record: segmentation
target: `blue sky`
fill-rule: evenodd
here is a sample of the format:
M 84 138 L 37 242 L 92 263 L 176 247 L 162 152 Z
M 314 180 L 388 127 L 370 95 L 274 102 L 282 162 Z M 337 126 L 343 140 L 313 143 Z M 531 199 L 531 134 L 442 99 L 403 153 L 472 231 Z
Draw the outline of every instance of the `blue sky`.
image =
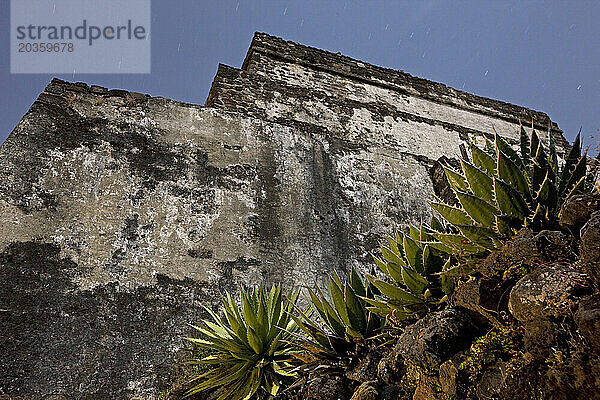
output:
M 580 0 L 562 1 L 480 1 L 332 1 L 152 0 L 152 73 L 147 75 L 59 75 L 63 79 L 146 93 L 203 105 L 219 62 L 237 67 L 241 65 L 254 32 L 261 31 L 312 46 L 344 54 L 377 65 L 398 69 L 475 94 L 502 100 L 546 112 L 565 132 L 570 141 L 582 126 L 586 144 L 595 147 L 600 135 L 600 2 Z M 0 143 L 4 140 L 53 75 L 11 75 L 9 55 L 9 0 L 0 0 L 0 40 L 5 56 L 0 58 Z

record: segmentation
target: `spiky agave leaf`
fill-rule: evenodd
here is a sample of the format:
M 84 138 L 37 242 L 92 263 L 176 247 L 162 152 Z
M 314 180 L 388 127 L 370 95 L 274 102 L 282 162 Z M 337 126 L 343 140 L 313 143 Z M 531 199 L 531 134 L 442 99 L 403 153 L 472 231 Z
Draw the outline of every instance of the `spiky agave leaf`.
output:
M 374 299 L 375 295 L 370 283 L 363 279 L 359 271 L 352 267 L 350 267 L 343 281 L 336 272 L 329 276 L 328 283 L 329 296 L 325 296 L 316 284 L 315 290 L 307 289 L 312 305 L 313 313 L 297 309 L 297 316 L 290 315 L 307 337 L 296 341 L 303 349 L 313 353 L 317 360 L 324 359 L 341 359 L 350 357 L 357 353 L 359 347 L 367 341 L 373 339 L 380 333 L 383 322 L 381 318 L 368 310 L 366 299 Z M 322 323 L 317 323 L 313 317 L 316 313 Z
M 208 389 L 222 388 L 218 399 L 249 399 L 261 388 L 274 395 L 289 377 L 295 362 L 294 354 L 297 350 L 288 342 L 298 328 L 290 316 L 291 311 L 297 300 L 299 292 L 295 290 L 290 291 L 286 297 L 282 295 L 280 285 L 273 285 L 270 290 L 263 286 L 240 290 L 240 305 L 236 304 L 229 292 L 222 300 L 223 317 L 204 305 L 210 318 L 201 320 L 199 324 L 192 327 L 198 331 L 198 337 L 187 338 L 196 348 L 209 350 L 210 355 L 199 359 L 190 360 L 188 364 L 211 364 L 213 368 L 189 382 L 190 388 L 186 393 L 186 397 Z
M 431 309 L 438 307 L 444 295 L 440 278 L 437 274 L 443 269 L 444 261 L 438 249 L 427 243 L 434 241 L 436 236 L 445 234 L 434 230 L 421 224 L 420 230 L 411 226 L 409 236 L 398 232 L 395 239 L 388 238 L 389 247 L 381 247 L 382 258 L 374 257 L 375 263 L 388 280 L 380 279 L 372 275 L 368 276 L 369 281 L 383 294 L 373 299 L 365 299 L 369 304 L 368 309 L 374 313 L 384 317 L 402 320 L 412 316 L 417 316 Z M 448 215 L 452 215 L 454 221 L 472 223 L 472 219 L 463 211 L 440 203 L 432 203 L 432 206 L 445 210 Z M 435 217 L 432 221 L 432 226 L 441 231 L 445 231 L 441 223 Z
M 519 153 L 495 132 L 493 152 L 484 151 L 472 144 L 470 148 L 472 163 L 467 160 L 461 160 L 461 170 L 456 170 L 444 165 L 447 179 L 457 198 L 459 205 L 450 205 L 440 201 L 432 202 L 431 206 L 444 221 L 453 229 L 452 233 L 435 232 L 430 235 L 436 240 L 430 247 L 459 256 L 481 255 L 501 245 L 503 240 L 510 237 L 523 226 L 538 230 L 557 227 L 560 209 L 566 200 L 574 194 L 586 190 L 586 154 L 581 155 L 581 145 L 579 133 L 567 156 L 563 168 L 559 169 L 554 137 L 548 128 L 549 156 L 532 125 L 530 136 L 521 126 L 521 144 Z

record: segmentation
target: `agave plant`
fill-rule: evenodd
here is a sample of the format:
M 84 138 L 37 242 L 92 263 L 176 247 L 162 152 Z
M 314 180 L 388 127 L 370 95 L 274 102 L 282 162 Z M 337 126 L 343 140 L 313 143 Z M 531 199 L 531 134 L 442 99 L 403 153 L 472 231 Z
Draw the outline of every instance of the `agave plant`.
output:
M 450 254 L 461 255 L 481 254 L 500 246 L 503 240 L 512 236 L 522 227 L 538 230 L 555 228 L 558 224 L 558 215 L 563 204 L 571 196 L 584 190 L 586 185 L 586 154 L 582 155 L 579 133 L 566 158 L 563 167 L 559 168 L 553 136 L 548 131 L 549 143 L 548 155 L 533 126 L 529 137 L 521 126 L 520 152 L 516 151 L 496 133 L 494 145 L 487 141 L 487 152 L 472 144 L 470 148 L 471 160 L 460 159 L 461 172 L 445 166 L 446 177 L 458 200 L 458 205 L 449 205 L 442 201 L 430 202 L 432 208 L 452 227 L 453 233 L 433 232 L 434 241 L 429 245 Z
M 194 378 L 190 383 L 191 388 L 186 394 L 187 396 L 209 389 L 220 389 L 218 399 L 249 399 L 261 388 L 275 396 L 284 382 L 292 376 L 291 370 L 293 366 L 295 349 L 288 341 L 298 328 L 290 316 L 298 297 L 299 291 L 290 291 L 286 299 L 282 298 L 281 285 L 273 285 L 269 292 L 263 285 L 249 290 L 241 289 L 239 308 L 229 293 L 222 300 L 224 316 L 219 316 L 208 307 L 204 307 L 212 318 L 203 320 L 199 325 L 194 327 L 200 334 L 198 338 L 188 338 L 197 348 L 210 350 L 211 355 L 197 360 L 191 360 L 189 364 L 208 364 L 214 368 Z
M 450 258 L 444 256 L 436 249 L 426 243 L 434 239 L 429 232 L 434 232 L 421 224 L 420 230 L 411 226 L 409 235 L 397 233 L 395 239 L 388 238 L 389 248 L 381 247 L 382 259 L 374 257 L 375 262 L 391 283 L 384 280 L 369 276 L 370 281 L 385 297 L 378 296 L 374 299 L 363 299 L 370 305 L 368 309 L 375 314 L 398 320 L 403 320 L 411 316 L 417 316 L 438 307 L 447 300 L 453 289 L 453 282 L 448 276 L 438 274 L 450 267 Z M 432 221 L 432 226 L 443 232 L 442 224 L 434 217 Z
M 313 357 L 317 359 L 340 359 L 355 355 L 366 342 L 376 337 L 381 331 L 383 320 L 369 311 L 366 306 L 365 299 L 374 297 L 373 291 L 368 281 L 363 280 L 356 268 L 350 268 L 344 281 L 341 280 L 337 273 L 329 276 L 328 286 L 331 303 L 316 284 L 315 291 L 307 289 L 314 310 L 320 318 L 321 324 L 313 320 L 312 315 L 305 311 L 298 310 L 299 315 L 291 317 L 308 337 L 298 341 L 299 345 Z

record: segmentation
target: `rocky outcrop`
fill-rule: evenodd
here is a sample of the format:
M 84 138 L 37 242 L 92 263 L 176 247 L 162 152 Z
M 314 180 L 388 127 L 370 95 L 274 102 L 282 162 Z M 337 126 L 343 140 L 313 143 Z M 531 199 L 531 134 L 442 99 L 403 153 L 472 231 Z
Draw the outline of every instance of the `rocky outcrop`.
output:
M 600 294 L 596 294 L 585 298 L 580 302 L 577 310 L 574 316 L 574 320 L 580 332 L 592 349 L 596 351 L 600 352 L 600 335 L 598 334 L 600 331 Z
M 404 324 L 400 330 L 391 330 L 396 345 L 387 348 L 383 347 L 362 357 L 357 363 L 359 374 L 347 373 L 344 387 L 351 388 L 347 398 L 356 399 L 385 398 L 391 392 L 394 399 L 570 399 L 574 398 L 599 399 L 600 387 L 600 294 L 593 284 L 595 276 L 585 272 L 596 263 L 595 254 L 600 242 L 594 230 L 598 212 L 592 195 L 575 197 L 569 201 L 580 206 L 565 205 L 562 216 L 564 231 L 543 231 L 535 233 L 525 229 L 485 258 L 473 263 L 470 273 L 456 276 L 457 291 L 452 295 L 453 308 L 431 313 L 416 321 Z M 574 236 L 572 226 L 581 226 L 582 236 Z M 588 209 L 583 212 L 581 204 L 588 204 Z M 376 368 L 372 368 L 373 360 L 379 360 Z
M 581 251 L 583 267 L 594 285 L 598 288 L 600 288 L 600 211 L 594 211 L 591 215 L 591 217 L 582 229 Z
M 589 220 L 592 213 L 600 208 L 600 194 L 594 193 L 592 194 L 575 195 L 567 202 L 563 206 L 560 213 L 560 224 L 563 228 L 567 228 L 571 229 L 575 232 L 579 229 Z
M 540 266 L 517 282 L 510 292 L 508 307 L 513 316 L 521 322 L 525 322 L 538 319 L 549 318 L 556 318 L 570 314 L 575 305 L 580 301 L 580 293 L 585 293 L 589 287 L 584 273 L 579 269 L 570 265 L 558 264 L 551 264 Z
M 454 309 L 449 309 L 443 311 L 432 313 L 406 328 L 398 339 L 394 351 L 401 356 L 407 362 L 423 370 L 437 370 L 443 362 L 459 351 L 467 349 L 474 338 L 482 330 L 474 322 L 473 318 L 465 311 Z

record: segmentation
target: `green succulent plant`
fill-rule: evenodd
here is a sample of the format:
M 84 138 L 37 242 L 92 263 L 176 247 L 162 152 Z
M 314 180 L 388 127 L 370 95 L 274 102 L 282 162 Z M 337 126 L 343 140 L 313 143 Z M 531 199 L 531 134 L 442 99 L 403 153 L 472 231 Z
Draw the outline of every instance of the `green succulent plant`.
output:
M 458 201 L 457 205 L 447 204 L 440 200 L 429 203 L 454 232 L 435 231 L 430 234 L 435 240 L 428 245 L 449 254 L 470 256 L 485 253 L 500 246 L 503 240 L 513 236 L 521 227 L 528 227 L 533 230 L 550 229 L 558 227 L 560 208 L 569 197 L 584 190 L 586 186 L 586 154 L 582 155 L 579 133 L 565 160 L 563 167 L 559 168 L 553 136 L 549 133 L 549 149 L 547 154 L 541 141 L 533 128 L 529 137 L 521 126 L 520 152 L 516 151 L 496 133 L 494 145 L 486 140 L 487 152 L 472 144 L 470 148 L 471 160 L 460 159 L 461 171 L 444 166 L 447 179 Z
M 448 295 L 453 291 L 453 281 L 448 277 L 439 273 L 450 267 L 450 258 L 444 256 L 441 252 L 426 243 L 434 239 L 431 235 L 432 230 L 421 224 L 420 230 L 411 226 L 409 235 L 397 233 L 395 238 L 388 238 L 389 248 L 381 246 L 382 258 L 374 257 L 375 262 L 390 282 L 369 275 L 370 282 L 380 291 L 383 296 L 378 296 L 374 299 L 364 299 L 369 305 L 368 309 L 375 314 L 398 320 L 403 320 L 409 317 L 421 315 L 432 309 L 437 308 L 448 299 Z M 443 228 L 438 220 L 434 217 L 431 224 L 443 232 Z
M 301 338 L 298 342 L 302 348 L 308 352 L 308 358 L 323 359 L 338 359 L 355 355 L 361 346 L 378 335 L 381 331 L 383 320 L 368 310 L 365 299 L 373 298 L 374 294 L 369 282 L 364 280 L 355 268 L 350 268 L 344 281 L 335 273 L 329 276 L 328 285 L 330 302 L 316 284 L 315 291 L 307 289 L 308 294 L 312 303 L 312 309 L 317 313 L 321 323 L 315 321 L 312 314 L 306 311 L 298 310 L 298 316 L 291 317 L 306 334 L 306 338 Z
M 240 288 L 240 306 L 237 305 L 229 293 L 222 300 L 225 316 L 219 316 L 208 307 L 204 307 L 212 318 L 203 320 L 199 325 L 194 327 L 199 333 L 199 337 L 187 339 L 198 348 L 210 350 L 210 355 L 198 360 L 191 360 L 189 364 L 208 364 L 213 368 L 191 380 L 187 396 L 209 389 L 220 389 L 218 399 L 250 399 L 260 388 L 275 396 L 285 381 L 291 378 L 296 349 L 288 341 L 298 328 L 290 316 L 299 294 L 297 290 L 291 291 L 283 298 L 280 285 L 273 285 L 269 291 L 263 285 L 248 290 Z

